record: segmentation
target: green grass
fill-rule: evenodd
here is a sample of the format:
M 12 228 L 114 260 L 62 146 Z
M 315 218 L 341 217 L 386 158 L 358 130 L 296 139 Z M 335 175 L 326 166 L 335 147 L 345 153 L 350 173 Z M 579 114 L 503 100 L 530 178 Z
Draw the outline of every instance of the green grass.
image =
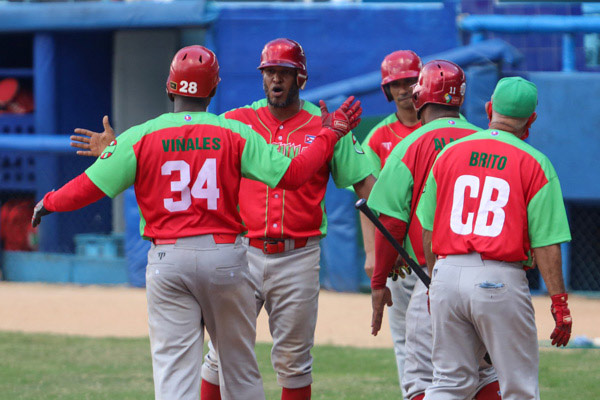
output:
M 0 332 L 0 400 L 37 399 L 153 399 L 151 364 L 148 339 L 99 339 L 65 336 Z M 314 370 L 313 399 L 382 399 L 400 399 L 393 351 L 384 349 L 359 349 L 346 347 L 318 346 L 312 351 L 315 359 Z M 540 384 L 542 399 L 547 400 L 561 400 L 571 398 L 595 399 L 600 391 L 600 350 L 557 350 L 543 349 L 540 355 Z M 280 399 L 280 391 L 269 359 L 270 345 L 258 344 L 257 355 L 268 399 Z

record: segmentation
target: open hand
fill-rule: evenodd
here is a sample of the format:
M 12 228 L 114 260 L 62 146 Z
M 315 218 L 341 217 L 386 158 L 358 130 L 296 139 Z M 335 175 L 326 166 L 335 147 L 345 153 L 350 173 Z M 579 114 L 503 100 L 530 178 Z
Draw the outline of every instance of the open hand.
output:
M 85 135 L 83 136 L 76 136 L 74 135 L 70 136 L 71 143 L 69 144 L 73 147 L 83 149 L 76 152 L 77 155 L 86 156 L 99 157 L 102 152 L 116 137 L 114 131 L 109 122 L 108 116 L 104 116 L 102 121 L 104 128 L 104 132 L 100 133 L 81 128 L 77 128 L 73 131 L 79 135 Z
M 321 111 L 322 126 L 328 128 L 334 132 L 335 132 L 338 138 L 339 139 L 348 133 L 352 129 L 356 127 L 360 122 L 360 115 L 362 114 L 362 110 L 360 101 L 356 101 L 353 105 L 355 99 L 354 96 L 350 96 L 338 109 L 331 113 L 330 114 L 325 103 L 322 99 L 319 103 Z

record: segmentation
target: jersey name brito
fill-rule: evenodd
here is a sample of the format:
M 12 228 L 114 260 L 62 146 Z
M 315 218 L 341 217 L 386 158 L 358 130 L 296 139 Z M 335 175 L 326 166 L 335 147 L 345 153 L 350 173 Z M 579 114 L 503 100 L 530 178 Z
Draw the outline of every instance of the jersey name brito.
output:
M 433 230 L 433 252 L 438 255 L 463 254 L 474 252 L 480 253 L 483 258 L 512 262 L 527 260 L 530 248 L 544 246 L 570 240 L 570 236 L 558 178 L 549 160 L 542 154 L 510 133 L 494 130 L 487 130 L 475 134 L 454 145 L 449 146 L 440 154 L 431 171 L 419 208 L 418 215 L 426 229 Z

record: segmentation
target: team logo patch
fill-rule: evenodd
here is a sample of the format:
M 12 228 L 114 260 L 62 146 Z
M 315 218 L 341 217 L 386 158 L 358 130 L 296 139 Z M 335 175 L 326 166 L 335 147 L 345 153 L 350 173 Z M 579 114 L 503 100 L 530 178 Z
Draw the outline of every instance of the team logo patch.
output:
M 444 96 L 444 98 L 446 102 L 446 103 L 450 103 L 452 99 L 452 96 L 448 93 L 447 92 Z
M 185 115 L 184 118 L 186 121 L 191 121 L 192 118 L 191 115 L 187 114 L 189 115 Z
M 360 154 L 364 154 L 364 152 L 362 148 L 358 142 L 358 141 L 354 135 L 353 133 L 352 135 L 352 139 L 354 148 L 356 152 L 356 153 Z
M 169 83 L 170 89 L 175 90 L 177 90 L 177 83 L 172 81 Z
M 451 125 L 455 125 L 456 122 L 452 120 L 450 120 L 447 122 Z
M 112 141 L 111 141 L 99 158 L 102 159 L 106 159 L 110 157 L 114 152 L 116 149 L 117 144 L 117 140 L 116 139 Z
M 497 136 L 498 135 L 498 131 L 492 131 L 489 133 L 493 136 Z
M 383 142 L 382 141 L 381 146 L 388 151 L 391 150 L 392 146 L 392 142 Z
M 314 135 L 305 135 L 305 143 L 308 144 L 312 144 L 314 140 L 317 137 Z

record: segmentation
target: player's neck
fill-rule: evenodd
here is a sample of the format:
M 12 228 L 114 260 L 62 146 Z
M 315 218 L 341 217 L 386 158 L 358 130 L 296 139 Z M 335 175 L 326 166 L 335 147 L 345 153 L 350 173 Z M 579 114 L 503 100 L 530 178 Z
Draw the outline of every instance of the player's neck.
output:
M 422 126 L 437 119 L 444 118 L 460 118 L 460 114 L 453 110 L 449 110 L 444 107 L 431 107 L 430 105 L 426 105 L 424 109 L 422 110 L 421 115 L 421 120 Z M 435 104 L 432 106 L 436 106 Z
M 400 123 L 407 127 L 411 127 L 415 125 L 419 122 L 416 111 L 414 109 L 409 109 L 397 108 L 396 116 Z
M 207 108 L 210 103 L 210 99 L 189 98 L 181 96 L 175 96 L 174 101 L 174 113 L 185 112 L 206 112 Z
M 297 114 L 301 110 L 303 101 L 298 98 L 297 100 L 284 107 L 278 107 L 268 104 L 268 108 L 271 113 L 274 117 L 280 121 L 284 121 L 292 117 Z
M 206 112 L 207 108 L 207 107 L 198 106 L 194 105 L 190 105 L 186 106 L 180 107 L 175 106 L 174 108 L 174 112 L 176 113 L 183 112 Z
M 499 130 L 511 133 L 519 138 L 523 135 L 524 132 L 523 129 L 517 129 L 513 126 L 509 124 L 502 121 L 491 121 L 488 128 L 492 129 Z

